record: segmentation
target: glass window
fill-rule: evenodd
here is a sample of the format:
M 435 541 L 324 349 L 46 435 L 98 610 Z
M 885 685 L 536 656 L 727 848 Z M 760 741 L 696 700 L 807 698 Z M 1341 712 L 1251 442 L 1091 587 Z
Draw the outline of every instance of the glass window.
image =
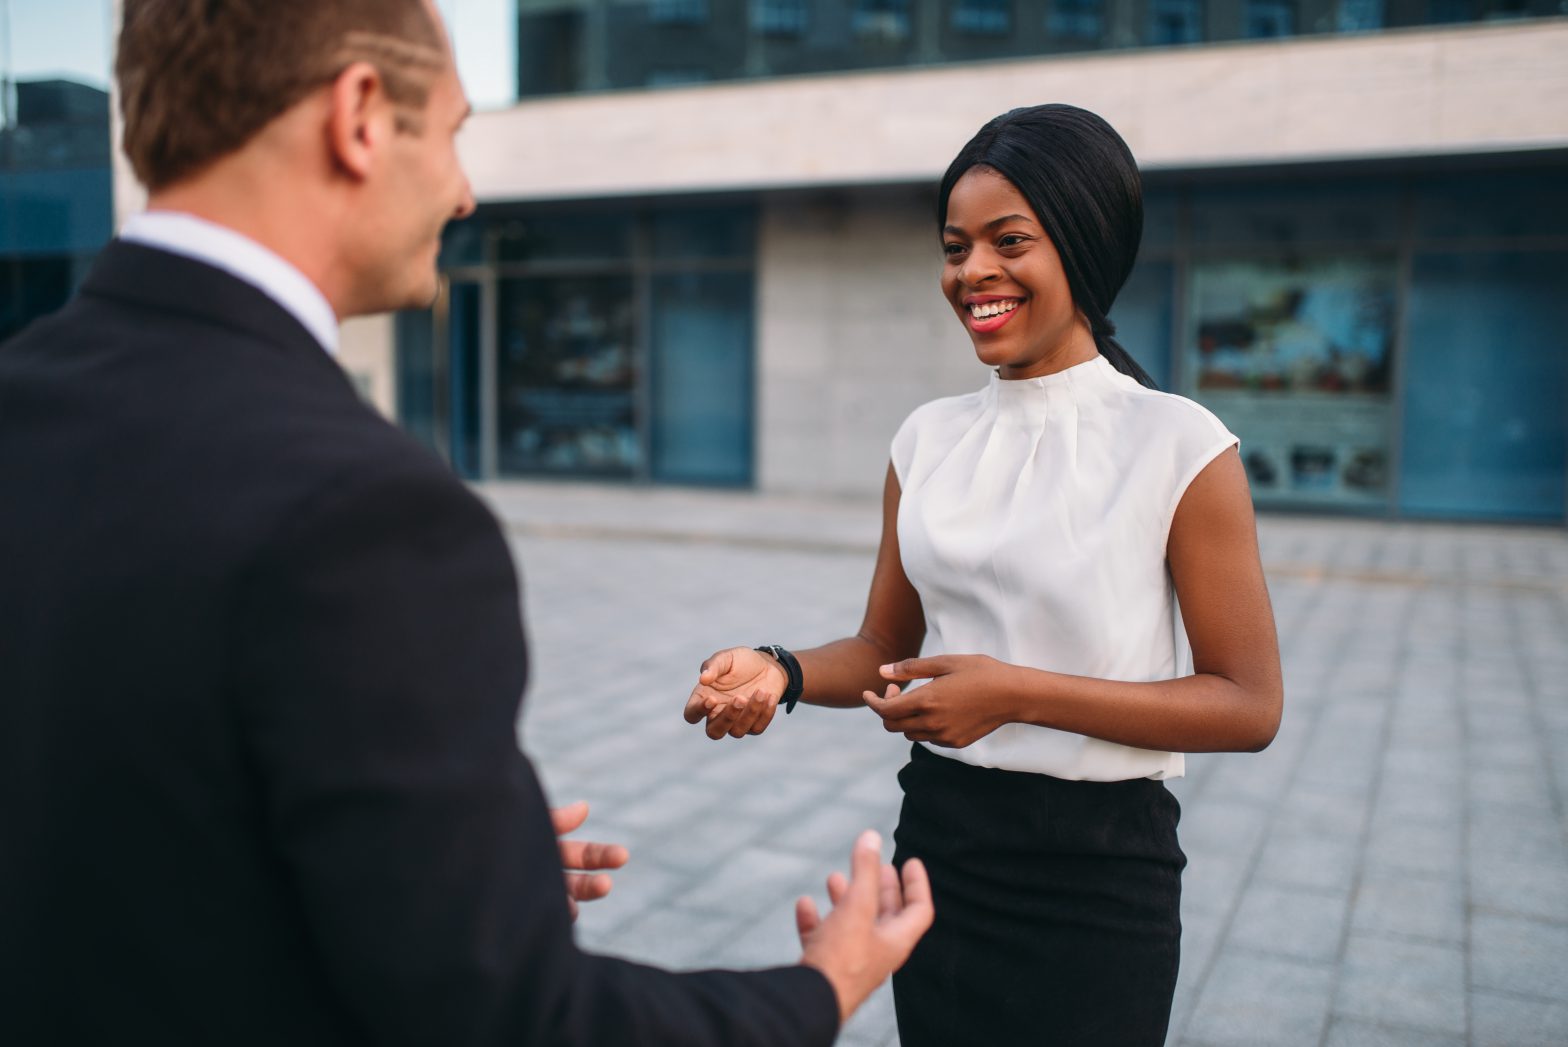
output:
M 1392 242 L 1400 236 L 1404 194 L 1394 182 L 1324 181 L 1309 187 L 1298 184 L 1205 186 L 1189 193 L 1192 239 L 1195 244 L 1288 246 L 1298 244 Z
M 590 86 L 586 50 L 588 35 L 587 12 L 576 6 L 557 10 L 520 12 L 517 33 L 517 91 L 520 98 L 543 96 L 585 90 Z
M 1403 452 L 1400 479 L 1400 508 L 1421 515 L 1563 519 L 1568 498 L 1564 479 L 1568 469 L 1568 355 L 1563 348 L 1563 332 L 1568 329 L 1568 252 L 1424 253 L 1414 259 L 1410 300 Z
M 1103 33 L 1103 17 L 1101 0 L 1051 0 L 1046 20 L 1047 31 L 1053 37 L 1062 39 L 1085 40 L 1098 40 Z
M 743 484 L 750 480 L 752 459 L 752 275 L 748 273 L 687 273 L 654 277 L 652 289 L 651 361 L 652 430 L 651 434 L 652 476 L 658 481 L 705 484 Z
M 1150 375 L 1161 389 L 1171 391 L 1171 359 L 1174 312 L 1174 267 L 1169 261 L 1139 261 L 1114 303 L 1110 315 L 1117 328 L 1116 339 Z
M 1551 236 L 1568 236 L 1568 206 L 1564 206 L 1564 186 L 1568 184 L 1568 172 L 1561 167 L 1551 170 L 1502 173 L 1482 172 L 1423 180 L 1415 185 L 1415 229 L 1417 238 L 1445 240 Z
M 648 14 L 650 22 L 663 25 L 700 25 L 706 23 L 709 17 L 708 0 L 648 0 Z
M 750 261 L 754 251 L 755 222 L 754 213 L 750 208 L 713 208 L 656 212 L 650 219 L 652 251 L 654 259 L 725 259 Z
M 400 315 L 397 322 L 399 417 L 407 429 L 448 457 L 455 471 L 467 477 L 553 475 L 740 485 L 751 482 L 752 325 L 756 218 L 753 207 L 728 204 L 637 210 L 623 204 L 566 207 L 486 206 L 470 219 L 450 226 L 441 260 L 449 286 L 432 310 Z M 704 403 L 699 391 L 722 402 Z
M 1343 256 L 1291 261 L 1208 260 L 1192 265 L 1185 350 L 1186 386 L 1240 437 L 1242 454 L 1257 503 L 1377 509 L 1387 505 L 1391 417 L 1391 371 L 1395 335 L 1396 267 L 1393 258 Z
M 1471 21 L 1475 18 L 1473 0 L 1430 0 L 1428 17 L 1427 21 L 1434 24 L 1455 23 Z
M 808 12 L 806 0 L 752 0 L 752 26 L 757 33 L 765 35 L 798 36 L 804 33 L 808 26 Z
M 712 73 L 707 69 L 695 67 L 685 68 L 657 68 L 649 70 L 646 77 L 646 86 L 654 88 L 676 86 L 707 82 L 712 80 Z
M 95 254 L 113 233 L 110 121 L 108 82 L 111 13 L 106 0 L 62 0 L 49 4 L 0 4 L 0 38 L 7 46 L 0 69 L 0 341 L 65 304 L 85 275 Z
M 1199 0 L 1149 0 L 1149 19 L 1147 42 L 1153 45 L 1175 45 L 1201 42 L 1203 33 L 1202 12 Z
M 623 260 L 631 254 L 633 222 L 630 214 L 593 210 L 535 213 L 518 218 L 496 220 L 493 225 L 499 260 L 507 262 L 581 262 L 607 260 Z
M 449 434 L 449 456 L 453 469 L 460 475 L 473 480 L 481 476 L 480 430 L 481 410 L 480 286 L 470 282 L 451 282 L 443 305 L 446 316 L 446 335 L 444 347 L 447 359 L 447 427 Z M 443 308 L 437 307 L 438 322 Z
M 1289 36 L 1295 32 L 1295 10 L 1293 0 L 1247 0 L 1243 12 L 1243 35 L 1248 38 L 1269 38 Z
M 958 31 L 975 35 L 1006 35 L 1012 31 L 1011 0 L 956 0 L 951 13 L 951 27 Z
M 902 40 L 910 35 L 911 29 L 908 0 L 856 0 L 851 24 L 854 33 L 863 38 L 896 41 Z
M 1384 21 L 1383 0 L 1339 0 L 1334 28 L 1340 32 L 1359 32 L 1379 29 L 1383 27 Z
M 506 279 L 499 282 L 498 354 L 497 467 L 503 476 L 557 473 L 627 478 L 636 475 L 642 462 L 639 436 L 633 282 L 629 276 Z

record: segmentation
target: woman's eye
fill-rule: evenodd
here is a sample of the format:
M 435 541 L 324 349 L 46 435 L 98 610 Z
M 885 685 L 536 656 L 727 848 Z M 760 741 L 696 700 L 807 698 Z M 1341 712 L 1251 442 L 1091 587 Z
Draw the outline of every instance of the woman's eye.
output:
M 998 241 L 999 247 L 1010 247 L 1017 246 L 1025 242 L 1026 238 L 1017 234 L 1009 234 L 1003 237 Z
M 964 245 L 955 243 L 948 243 L 943 246 L 944 254 L 950 257 L 962 254 L 966 249 Z

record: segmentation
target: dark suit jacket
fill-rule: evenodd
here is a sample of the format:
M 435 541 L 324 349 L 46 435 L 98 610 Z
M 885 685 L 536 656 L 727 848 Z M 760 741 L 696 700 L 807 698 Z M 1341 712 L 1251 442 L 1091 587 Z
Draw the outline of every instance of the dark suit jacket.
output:
M 810 968 L 677 975 L 579 951 L 574 944 L 546 800 L 513 730 L 528 663 L 511 560 L 497 522 L 440 462 L 362 405 L 336 365 L 288 313 L 256 289 L 198 261 L 119 241 L 107 246 L 76 300 L 0 349 L 0 1043 L 214 1044 L 828 1044 L 837 1030 L 837 1006 L 827 980 Z

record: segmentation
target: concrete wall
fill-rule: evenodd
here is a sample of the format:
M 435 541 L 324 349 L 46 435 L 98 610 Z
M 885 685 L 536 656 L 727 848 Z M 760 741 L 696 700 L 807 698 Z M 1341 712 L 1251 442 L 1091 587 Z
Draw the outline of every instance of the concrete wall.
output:
M 931 398 L 976 389 L 987 381 L 987 371 L 976 360 L 966 333 L 938 290 L 941 259 L 928 193 L 909 189 L 866 194 L 818 193 L 770 197 L 761 214 L 757 266 L 758 487 L 771 491 L 862 495 L 882 490 L 891 437 L 910 409 Z
M 1568 20 L 1564 19 L 1074 56 L 566 97 L 475 116 L 459 140 L 462 157 L 480 200 L 525 200 L 931 180 L 983 121 L 1012 106 L 1062 100 L 1096 110 L 1119 129 L 1145 169 L 1501 151 L 1568 146 Z
M 395 377 L 395 336 L 392 314 L 382 314 L 376 316 L 352 318 L 342 323 L 340 330 L 339 362 L 366 400 L 388 418 L 395 418 L 396 404 Z

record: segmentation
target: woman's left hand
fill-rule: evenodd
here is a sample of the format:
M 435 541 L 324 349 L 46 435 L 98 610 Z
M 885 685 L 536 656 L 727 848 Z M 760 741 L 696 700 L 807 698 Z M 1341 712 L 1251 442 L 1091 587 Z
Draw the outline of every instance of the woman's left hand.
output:
M 910 741 L 927 741 L 946 747 L 964 747 L 1019 717 L 1012 707 L 1011 689 L 1016 668 L 985 655 L 941 655 L 936 657 L 908 659 L 880 667 L 882 678 L 891 681 L 882 697 L 870 691 L 862 692 L 865 703 L 883 719 L 886 731 L 904 734 Z M 931 682 L 904 695 L 897 683 L 928 678 Z

